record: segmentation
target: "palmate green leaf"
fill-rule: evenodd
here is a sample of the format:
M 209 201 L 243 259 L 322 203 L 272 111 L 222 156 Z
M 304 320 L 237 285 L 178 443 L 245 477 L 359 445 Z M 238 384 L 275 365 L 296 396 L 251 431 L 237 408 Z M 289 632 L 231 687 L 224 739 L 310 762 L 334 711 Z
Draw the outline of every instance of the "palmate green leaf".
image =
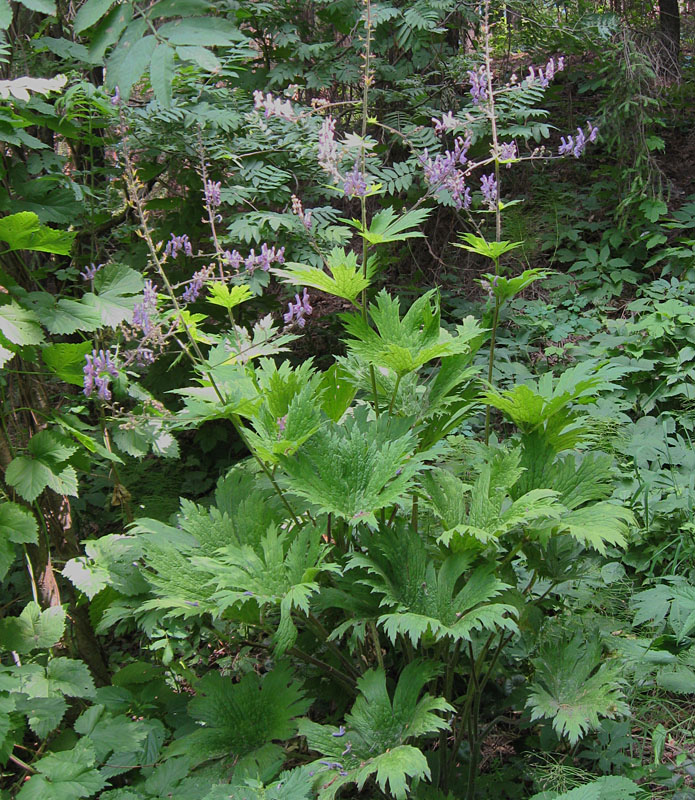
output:
M 416 453 L 417 441 L 406 420 L 388 419 L 385 414 L 377 420 L 368 420 L 368 408 L 360 407 L 341 424 L 327 423 L 304 444 L 293 456 L 277 456 L 285 473 L 283 482 L 290 491 L 305 499 L 325 513 L 332 513 L 354 525 L 375 522 L 375 512 L 396 502 L 407 493 L 417 472 L 422 469 L 425 456 Z
M 373 216 L 368 231 L 363 231 L 361 222 L 354 220 L 350 221 L 368 242 L 373 245 L 404 240 L 410 238 L 415 238 L 425 236 L 420 231 L 412 230 L 423 222 L 431 213 L 432 209 L 415 209 L 400 216 L 389 206 Z
M 383 290 L 376 296 L 376 303 L 370 305 L 370 315 L 375 325 L 376 331 L 358 314 L 342 316 L 347 333 L 353 338 L 346 340 L 349 351 L 373 366 L 391 369 L 399 376 L 404 376 L 434 359 L 470 351 L 472 341 L 480 331 L 477 327 L 458 328 L 458 335 L 454 337 L 441 327 L 439 303 L 434 290 L 429 291 L 415 301 L 401 320 L 400 313 L 400 302 L 398 298 L 392 298 Z
M 229 608 L 243 606 L 249 603 L 260 608 L 280 608 L 280 621 L 274 637 L 277 653 L 282 654 L 294 644 L 298 634 L 290 613 L 295 607 L 309 614 L 309 598 L 320 589 L 314 578 L 322 571 L 339 571 L 337 565 L 324 562 L 330 549 L 323 541 L 321 531 L 307 523 L 297 531 L 280 533 L 272 526 L 254 549 L 251 545 L 229 545 L 220 549 L 214 558 L 192 558 L 192 565 L 208 571 L 212 576 L 211 583 L 217 588 L 211 600 L 217 604 L 217 614 Z
M 368 270 L 367 275 L 363 275 L 362 267 L 357 263 L 357 255 L 353 252 L 346 253 L 344 249 L 337 247 L 332 250 L 326 260 L 330 275 L 321 269 L 298 263 L 290 262 L 286 264 L 284 269 L 272 269 L 274 273 L 283 279 L 283 283 L 314 288 L 335 296 L 340 297 L 354 303 L 357 298 L 370 284 L 372 270 Z
M 0 219 L 0 241 L 5 241 L 9 247 L 3 248 L 4 252 L 19 250 L 27 250 L 51 253 L 63 255 L 69 255 L 76 233 L 53 229 L 47 226 L 41 225 L 38 215 L 32 212 L 21 212 L 16 214 L 9 215 Z
M 411 739 L 448 729 L 448 722 L 438 714 L 452 712 L 454 708 L 442 698 L 421 694 L 425 684 L 437 675 L 439 666 L 431 662 L 413 661 L 403 669 L 391 700 L 387 689 L 384 669 L 369 670 L 358 681 L 359 695 L 340 730 L 333 726 L 321 725 L 304 719 L 299 721 L 299 732 L 306 737 L 310 747 L 327 757 L 316 762 L 316 768 L 325 767 L 321 772 L 319 798 L 332 798 L 343 785 L 354 782 L 360 791 L 368 778 L 375 775 L 379 787 L 399 798 L 407 797 L 407 777 L 430 778 L 428 763 L 419 749 L 405 743 Z
M 13 650 L 21 654 L 29 653 L 35 650 L 51 648 L 59 641 L 63 634 L 65 626 L 66 612 L 62 606 L 54 606 L 42 611 L 39 605 L 32 601 L 26 606 L 18 617 L 7 617 L 0 622 L 0 641 L 6 650 Z
M 464 240 L 466 244 L 455 244 L 455 246 L 478 254 L 488 258 L 496 262 L 503 255 L 508 252 L 521 246 L 522 242 L 498 241 L 489 242 L 483 237 L 468 232 L 460 234 L 460 238 Z
M 219 305 L 228 310 L 232 309 L 252 298 L 254 296 L 250 289 L 247 285 L 235 285 L 230 288 L 228 285 L 220 282 L 216 282 L 208 285 L 209 296 L 208 303 Z
M 607 502 L 601 502 L 572 510 L 562 516 L 559 522 L 560 529 L 565 530 L 575 539 L 583 544 L 596 550 L 600 553 L 605 554 L 607 545 L 613 545 L 622 548 L 626 546 L 629 528 L 635 523 L 634 516 L 629 509 Z
M 292 672 L 290 666 L 280 663 L 260 678 L 255 672 L 247 673 L 237 684 L 229 677 L 212 671 L 198 682 L 196 696 L 189 704 L 189 714 L 204 726 L 190 735 L 179 740 L 182 752 L 193 753 L 199 761 L 212 757 L 229 756 L 244 757 L 274 741 L 290 739 L 298 730 L 295 718 L 306 712 L 311 702 L 305 695 L 301 683 Z
M 534 795 L 530 800 L 629 800 L 641 796 L 642 788 L 631 780 L 621 776 L 604 776 L 592 782 L 561 793 L 546 791 Z
M 17 795 L 17 800 L 74 800 L 91 796 L 103 788 L 106 782 L 95 767 L 96 760 L 93 745 L 83 738 L 70 750 L 65 750 L 48 754 L 32 765 L 38 773 L 30 777 Z
M 144 282 L 140 273 L 123 264 L 112 263 L 107 265 L 97 272 L 94 281 L 94 287 L 95 293 L 88 293 L 82 298 L 82 302 L 93 308 L 100 315 L 102 324 L 107 326 L 114 327 L 125 321 L 131 321 L 134 307 L 141 299 Z
M 470 640 L 476 630 L 516 630 L 516 625 L 512 617 L 514 607 L 493 600 L 508 587 L 494 575 L 494 565 L 482 565 L 471 571 L 461 589 L 455 590 L 463 574 L 470 569 L 474 556 L 470 551 L 448 555 L 438 568 L 428 556 L 424 541 L 408 526 L 401 526 L 396 537 L 392 532 L 375 534 L 367 540 L 367 553 L 353 554 L 348 563 L 349 569 L 362 568 L 366 574 L 360 581 L 382 596 L 382 606 L 391 607 L 391 611 L 380 616 L 378 621 L 393 642 L 399 634 L 408 636 L 415 647 L 425 635 L 435 639 Z
M 534 282 L 545 278 L 552 273 L 548 270 L 534 269 L 524 270 L 522 274 L 513 278 L 508 278 L 491 274 L 484 274 L 485 283 L 482 283 L 501 304 L 514 297 Z
M 526 705 L 531 711 L 531 720 L 546 718 L 552 720 L 553 727 L 559 736 L 564 737 L 573 745 L 590 730 L 598 728 L 600 717 L 614 718 L 628 713 L 628 707 L 623 699 L 617 662 L 606 662 L 602 654 L 602 648 L 598 634 L 587 639 L 584 631 L 577 631 L 572 638 L 551 637 L 544 645 L 538 658 L 533 660 L 536 670 Z

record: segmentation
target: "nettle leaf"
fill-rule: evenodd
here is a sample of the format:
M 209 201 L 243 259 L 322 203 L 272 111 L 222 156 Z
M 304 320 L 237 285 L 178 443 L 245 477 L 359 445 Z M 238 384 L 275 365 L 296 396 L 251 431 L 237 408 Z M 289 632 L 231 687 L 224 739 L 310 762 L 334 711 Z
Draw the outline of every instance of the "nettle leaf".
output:
M 568 738 L 569 742 L 573 745 L 590 730 L 599 728 L 600 717 L 614 718 L 628 713 L 629 709 L 623 698 L 617 661 L 607 662 L 602 652 L 602 648 L 598 634 L 587 639 L 584 631 L 577 631 L 571 639 L 567 638 L 551 637 L 541 649 L 540 656 L 533 661 L 536 670 L 526 705 L 531 711 L 531 720 L 546 718 L 552 720 L 553 727 L 559 736 Z
M 377 329 L 375 331 L 361 315 L 342 315 L 347 333 L 354 337 L 346 341 L 350 352 L 361 358 L 374 367 L 391 369 L 399 376 L 404 376 L 434 359 L 470 351 L 472 339 L 480 332 L 478 328 L 459 328 L 458 335 L 454 337 L 441 327 L 439 303 L 434 290 L 430 290 L 415 301 L 401 320 L 399 299 L 391 297 L 383 290 L 377 295 L 376 303 L 370 305 L 370 315 Z
M 12 300 L 0 305 L 0 332 L 10 343 L 21 346 L 41 344 L 44 340 L 44 336 L 41 326 L 39 317 L 32 311 L 21 306 L 16 301 Z
M 330 275 L 318 268 L 298 263 L 290 262 L 286 264 L 284 269 L 273 269 L 272 272 L 282 278 L 284 283 L 315 288 L 332 295 L 345 299 L 354 304 L 359 295 L 370 285 L 373 269 L 368 269 L 366 277 L 357 261 L 357 255 L 353 252 L 346 253 L 344 249 L 337 247 L 332 250 L 326 260 Z
M 360 407 L 341 424 L 328 423 L 317 432 L 292 456 L 278 456 L 285 473 L 284 482 L 292 492 L 304 498 L 325 513 L 332 513 L 354 525 L 361 522 L 375 523 L 375 512 L 396 502 L 408 492 L 415 476 L 423 467 L 424 456 L 416 453 L 417 441 L 406 420 L 393 420 L 384 415 L 377 420 L 368 420 L 368 408 Z
M 73 749 L 51 753 L 33 764 L 33 768 L 39 773 L 32 775 L 17 795 L 17 800 L 72 800 L 91 796 L 103 788 L 106 782 L 95 767 L 96 758 L 93 746 L 88 740 L 81 739 Z
M 39 605 L 32 601 L 26 606 L 18 617 L 7 617 L 0 621 L 0 640 L 6 650 L 13 650 L 21 654 L 28 653 L 38 649 L 47 649 L 53 647 L 61 638 L 65 629 L 66 612 L 62 606 L 54 606 L 42 611 Z
M 516 630 L 513 606 L 493 601 L 508 587 L 494 575 L 494 564 L 486 564 L 471 570 L 460 590 L 456 590 L 461 578 L 470 568 L 475 555 L 470 551 L 448 555 L 438 567 L 428 555 L 425 543 L 410 526 L 400 526 L 396 537 L 389 529 L 388 536 L 382 533 L 364 539 L 368 552 L 353 555 L 349 561 L 349 569 L 361 568 L 367 573 L 360 581 L 382 596 L 381 604 L 393 610 L 381 615 L 378 621 L 394 643 L 399 633 L 409 637 L 415 647 L 425 635 L 437 641 L 445 639 L 469 641 L 476 631 Z
M 67 709 L 67 703 L 62 696 L 54 697 L 18 697 L 16 706 L 16 710 L 27 715 L 29 727 L 39 738 L 45 738 L 53 731 L 58 728 Z
M 91 341 L 76 343 L 55 343 L 41 349 L 41 356 L 45 364 L 62 380 L 73 385 L 82 387 L 84 379 L 83 369 L 85 365 L 85 355 L 91 351 L 92 347 Z
M 384 669 L 369 670 L 358 681 L 359 695 L 345 721 L 345 725 L 339 728 L 318 724 L 306 719 L 299 721 L 299 732 L 306 737 L 310 748 L 326 757 L 314 762 L 313 768 L 320 769 L 319 798 L 333 798 L 342 786 L 353 782 L 360 791 L 370 776 L 374 776 L 382 791 L 388 791 L 397 798 L 406 798 L 408 789 L 408 778 L 430 778 L 430 770 L 423 753 L 416 747 L 406 744 L 407 740 L 446 730 L 449 723 L 438 714 L 452 712 L 454 708 L 442 698 L 421 694 L 424 685 L 437 675 L 440 667 L 430 662 L 413 661 L 402 670 L 392 700 L 387 690 Z
M 134 720 L 122 715 L 114 715 L 108 712 L 103 705 L 94 705 L 85 711 L 74 723 L 74 730 L 84 736 L 88 736 L 95 748 L 97 760 L 104 761 L 111 752 L 122 753 L 137 753 L 141 748 L 148 734 L 147 728 L 142 721 Z
M 46 668 L 46 677 L 49 683 L 51 693 L 57 692 L 71 697 L 90 698 L 95 696 L 95 686 L 87 665 L 81 661 L 64 657 L 50 659 Z
M 143 554 L 143 544 L 138 538 L 119 534 L 112 534 L 85 543 L 85 555 L 69 560 L 61 573 L 72 582 L 74 586 L 91 600 L 103 589 L 109 586 L 119 593 L 126 595 L 146 594 L 149 586 L 140 573 L 137 563 Z
M 277 740 L 287 740 L 296 734 L 297 726 L 295 718 L 306 712 L 311 702 L 305 695 L 301 684 L 287 664 L 280 664 L 262 677 L 253 672 L 247 673 L 237 684 L 228 676 L 212 671 L 198 682 L 196 696 L 188 705 L 189 714 L 204 727 L 179 740 L 181 752 L 194 752 L 198 760 L 214 757 L 230 756 L 245 757 Z
M 0 240 L 5 241 L 9 247 L 4 251 L 27 250 L 51 253 L 63 255 L 69 255 L 76 233 L 52 229 L 41 224 L 38 215 L 32 212 L 22 212 L 15 214 L 9 215 L 0 219 Z
M 68 445 L 58 436 L 50 431 L 44 430 L 33 436 L 28 445 L 29 455 L 15 457 L 10 463 L 5 474 L 5 480 L 26 500 L 32 503 L 47 486 L 60 494 L 77 496 L 78 490 L 75 468 L 64 463 L 78 448 L 73 445 Z
M 0 539 L 15 543 L 25 543 L 36 544 L 38 540 L 38 526 L 33 513 L 28 509 L 14 502 L 5 502 L 0 505 Z
M 131 320 L 134 307 L 141 299 L 144 281 L 140 273 L 122 264 L 111 263 L 107 265 L 96 273 L 94 280 L 94 287 L 95 293 L 88 293 L 82 298 L 82 302 L 92 307 L 100 316 L 102 324 L 112 327 L 118 326 L 121 322 Z

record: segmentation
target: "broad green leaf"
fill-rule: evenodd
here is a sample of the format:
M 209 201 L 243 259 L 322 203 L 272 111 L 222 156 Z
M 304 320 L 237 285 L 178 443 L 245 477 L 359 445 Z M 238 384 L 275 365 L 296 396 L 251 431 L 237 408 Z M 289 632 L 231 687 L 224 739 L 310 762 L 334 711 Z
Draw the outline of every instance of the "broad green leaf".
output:
M 159 0 L 148 9 L 148 16 L 153 19 L 174 16 L 178 17 L 191 16 L 198 14 L 204 14 L 209 10 L 211 6 L 208 0 Z
M 89 50 L 90 59 L 95 62 L 101 61 L 107 49 L 118 40 L 131 21 L 133 14 L 133 5 L 129 3 L 122 3 L 114 6 L 94 30 Z M 146 24 L 143 19 L 140 35 L 146 30 Z
M 109 10 L 115 0 L 86 0 L 80 7 L 75 17 L 73 24 L 73 32 L 77 35 L 89 28 L 101 19 Z
M 157 102 L 164 108 L 170 108 L 172 100 L 172 80 L 174 73 L 174 53 L 172 47 L 165 43 L 160 43 L 156 47 L 152 56 L 150 67 L 150 80 Z
M 478 254 L 488 258 L 491 260 L 496 261 L 504 254 L 520 246 L 522 242 L 499 241 L 489 242 L 483 237 L 470 233 L 464 233 L 460 235 L 467 244 L 455 244 L 455 246 Z
M 147 729 L 140 721 L 135 721 L 121 715 L 115 716 L 108 712 L 103 705 L 94 705 L 85 711 L 76 721 L 74 725 L 75 731 L 84 736 L 88 736 L 95 748 L 97 759 L 102 761 L 112 752 L 131 753 L 139 751 L 148 734 Z
M 423 222 L 431 213 L 432 209 L 418 209 L 410 211 L 400 216 L 397 215 L 393 208 L 389 207 L 375 214 L 367 231 L 363 231 L 360 221 L 352 220 L 351 224 L 358 228 L 361 235 L 372 245 L 425 236 L 421 232 L 412 229 Z
M 38 604 L 32 601 L 24 609 L 18 617 L 7 617 L 0 622 L 0 640 L 5 650 L 14 650 L 22 654 L 31 652 L 38 649 L 47 649 L 54 646 L 62 636 L 65 626 L 66 612 L 62 606 L 54 606 L 42 611 Z
M 217 57 L 209 50 L 203 47 L 197 46 L 180 46 L 175 49 L 179 59 L 195 63 L 201 69 L 208 72 L 218 72 L 221 68 L 221 63 Z
M 5 502 L 0 505 L 0 539 L 15 543 L 37 543 L 38 527 L 35 517 L 30 510 L 16 503 L 10 502 Z
M 58 728 L 67 709 L 67 703 L 63 697 L 56 696 L 54 697 L 27 697 L 18 701 L 16 710 L 27 715 L 30 729 L 40 738 L 45 738 L 53 731 Z
M 42 348 L 41 357 L 46 364 L 59 378 L 67 383 L 82 387 L 84 378 L 83 369 L 85 365 L 85 355 L 92 350 L 92 342 L 82 342 L 80 343 L 58 343 Z
M 26 456 L 18 456 L 10 462 L 6 470 L 5 479 L 7 483 L 15 488 L 22 498 L 32 503 L 49 484 L 54 477 L 51 468 L 36 460 Z
M 94 748 L 88 740 L 82 738 L 73 749 L 50 753 L 33 764 L 38 773 L 31 776 L 17 795 L 17 800 L 76 800 L 92 796 L 104 787 L 106 782 L 95 767 L 95 757 Z
M 228 20 L 218 17 L 188 17 L 177 21 L 165 23 L 158 30 L 158 34 L 168 40 L 171 45 L 214 46 L 224 47 L 236 42 L 246 41 L 246 37 L 235 25 Z
M 94 287 L 95 293 L 89 293 L 84 296 L 83 302 L 93 307 L 100 315 L 103 324 L 114 327 L 124 321 L 130 321 L 134 307 L 141 299 L 144 282 L 140 273 L 122 264 L 108 264 L 97 273 L 94 280 Z
M 13 16 L 12 8 L 8 0 L 0 0 L 0 30 L 7 30 L 10 26 L 12 22 Z
M 54 15 L 57 13 L 55 0 L 18 0 L 22 5 L 29 10 L 49 15 Z
M 643 795 L 641 787 L 628 778 L 619 776 L 604 776 L 592 782 L 561 793 L 553 792 L 544 792 L 535 795 L 529 800 L 632 800 Z
M 44 335 L 40 325 L 40 320 L 34 312 L 19 305 L 15 300 L 11 300 L 9 304 L 0 305 L 0 332 L 9 342 L 21 346 L 41 344 L 44 340 Z
M 346 253 L 343 248 L 334 248 L 328 257 L 326 262 L 331 274 L 329 275 L 321 269 L 302 264 L 290 262 L 286 264 L 284 269 L 273 269 L 273 273 L 284 279 L 283 282 L 294 285 L 312 287 L 354 303 L 357 298 L 370 284 L 370 275 L 364 276 L 362 269 L 357 262 L 357 257 L 354 252 Z
M 220 282 L 216 282 L 208 285 L 208 289 L 209 293 L 208 302 L 212 304 L 219 305 L 230 310 L 252 298 L 254 296 L 249 287 L 245 285 L 235 285 L 230 288 L 228 285 Z
M 41 224 L 39 218 L 35 213 L 26 211 L 10 215 L 0 219 L 0 240 L 5 241 L 9 246 L 9 251 L 20 250 L 30 250 L 65 255 L 69 255 L 76 233 L 56 230 Z
M 102 324 L 102 316 L 94 302 L 90 300 L 94 295 L 86 295 L 84 300 L 78 300 L 70 298 L 60 298 L 56 301 L 46 293 L 41 293 L 44 295 L 40 300 L 33 295 L 34 309 L 39 316 L 42 323 L 50 333 L 58 335 L 68 335 L 78 331 L 91 332 L 97 330 Z
M 85 663 L 81 661 L 64 657 L 49 659 L 46 670 L 46 677 L 49 682 L 51 692 L 58 692 L 71 697 L 90 698 L 94 696 L 95 692 L 94 682 Z
M 157 43 L 155 36 L 150 34 L 132 41 L 124 35 L 119 43 L 114 49 L 107 62 L 106 81 L 111 90 L 118 86 L 122 99 L 127 100 L 134 85 L 141 77 L 150 63 L 154 49 Z

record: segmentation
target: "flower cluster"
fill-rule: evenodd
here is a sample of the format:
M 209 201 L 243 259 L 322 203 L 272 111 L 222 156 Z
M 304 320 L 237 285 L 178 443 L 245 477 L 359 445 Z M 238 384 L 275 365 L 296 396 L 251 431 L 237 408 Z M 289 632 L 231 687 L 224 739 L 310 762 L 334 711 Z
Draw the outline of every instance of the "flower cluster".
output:
M 93 262 L 80 273 L 80 275 L 84 281 L 93 281 L 96 274 L 105 265 L 101 264 L 95 266 Z
M 268 272 L 273 263 L 283 264 L 285 247 L 275 248 L 263 243 L 259 254 L 252 248 L 245 259 L 236 249 L 232 251 L 225 251 L 223 255 L 228 264 L 238 272 L 243 264 L 248 272 L 253 273 L 259 266 L 264 272 Z
M 86 363 L 83 369 L 83 391 L 86 397 L 90 397 L 96 386 L 98 398 L 108 403 L 112 396 L 109 386 L 110 380 L 118 377 L 119 373 L 108 351 L 94 349 L 92 353 L 85 356 Z
M 592 143 L 596 141 L 598 134 L 598 128 L 590 123 L 592 122 L 587 122 L 587 134 L 586 136 L 582 128 L 577 127 L 577 135 L 570 135 L 566 137 L 561 137 L 561 144 L 558 149 L 559 155 L 572 155 L 578 159 L 584 152 L 587 143 Z
M 310 304 L 310 298 L 307 290 L 305 287 L 301 299 L 298 293 L 295 296 L 295 303 L 288 303 L 288 312 L 283 315 L 283 319 L 286 325 L 296 323 L 301 329 L 306 325 L 305 317 L 312 315 L 313 308 Z
M 189 257 L 193 255 L 192 246 L 187 233 L 176 237 L 172 232 L 170 241 L 167 244 L 164 251 L 165 255 L 174 258 L 178 255 L 179 251 L 183 250 L 184 254 Z
M 493 210 L 497 203 L 498 190 L 497 183 L 494 174 L 481 176 L 481 190 L 484 202 L 486 202 L 489 208 Z
M 564 70 L 564 56 L 560 56 L 556 63 L 554 58 L 550 58 L 544 68 L 538 68 L 538 72 L 536 73 L 533 66 L 529 66 L 529 74 L 526 79 L 528 84 L 531 85 L 537 80 L 543 88 L 547 88 L 557 72 Z
M 311 231 L 312 219 L 312 211 L 310 210 L 305 211 L 301 201 L 294 193 L 292 196 L 292 213 L 298 216 L 307 231 Z
M 450 110 L 449 112 L 445 112 L 440 120 L 434 117 L 431 120 L 434 126 L 435 134 L 440 136 L 456 128 L 458 123 L 453 114 Z
M 360 171 L 358 162 L 355 162 L 353 170 L 346 174 L 343 185 L 344 194 L 349 197 L 353 196 L 364 197 L 367 193 L 367 185 L 364 174 Z
M 152 329 L 151 315 L 156 311 L 157 291 L 151 280 L 147 279 L 144 285 L 142 301 L 135 306 L 133 312 L 133 327 L 140 329 L 145 336 L 149 335 Z
M 263 109 L 265 118 L 273 116 L 280 117 L 294 122 L 297 118 L 291 103 L 288 99 L 283 103 L 279 98 L 275 98 L 272 94 L 268 93 L 264 96 L 262 92 L 257 90 L 253 92 L 254 104 L 254 108 L 259 111 Z
M 468 77 L 471 88 L 470 93 L 473 100 L 473 105 L 476 106 L 487 102 L 488 98 L 488 73 L 484 66 L 480 66 L 477 71 L 472 70 L 468 71 Z
M 221 181 L 214 182 L 210 180 L 207 180 L 204 187 L 204 196 L 206 205 L 212 209 L 218 208 L 221 203 L 221 194 L 220 196 L 221 185 Z
M 518 158 L 518 151 L 516 142 L 513 141 L 508 143 L 501 143 L 499 146 L 499 159 L 505 161 L 510 161 Z M 506 164 L 508 170 L 511 166 L 511 162 Z
M 444 189 L 448 190 L 457 209 L 468 208 L 471 202 L 470 191 L 465 185 L 464 175 L 456 168 L 467 163 L 467 152 L 471 145 L 471 138 L 457 137 L 454 143 L 454 149 L 437 155 L 434 159 L 430 158 L 427 150 L 418 158 L 423 167 L 424 177 L 430 188 L 434 192 Z
M 196 301 L 205 282 L 209 280 L 212 276 L 214 269 L 214 265 L 208 265 L 195 272 L 192 277 L 183 293 L 181 298 L 184 303 L 191 303 Z
M 329 116 L 323 122 L 319 131 L 318 138 L 318 160 L 319 166 L 331 175 L 336 181 L 340 180 L 340 174 L 338 170 L 338 151 L 337 144 L 335 140 L 335 130 L 336 120 Z

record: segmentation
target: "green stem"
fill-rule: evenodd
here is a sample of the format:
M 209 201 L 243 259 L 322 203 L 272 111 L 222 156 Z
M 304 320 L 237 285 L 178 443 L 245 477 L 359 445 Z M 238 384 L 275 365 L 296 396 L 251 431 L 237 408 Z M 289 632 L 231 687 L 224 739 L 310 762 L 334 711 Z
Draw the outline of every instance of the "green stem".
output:
M 401 376 L 402 375 L 398 374 L 394 388 L 393 394 L 391 400 L 388 410 L 389 417 L 392 413 L 397 395 L 397 394 L 401 380 Z

